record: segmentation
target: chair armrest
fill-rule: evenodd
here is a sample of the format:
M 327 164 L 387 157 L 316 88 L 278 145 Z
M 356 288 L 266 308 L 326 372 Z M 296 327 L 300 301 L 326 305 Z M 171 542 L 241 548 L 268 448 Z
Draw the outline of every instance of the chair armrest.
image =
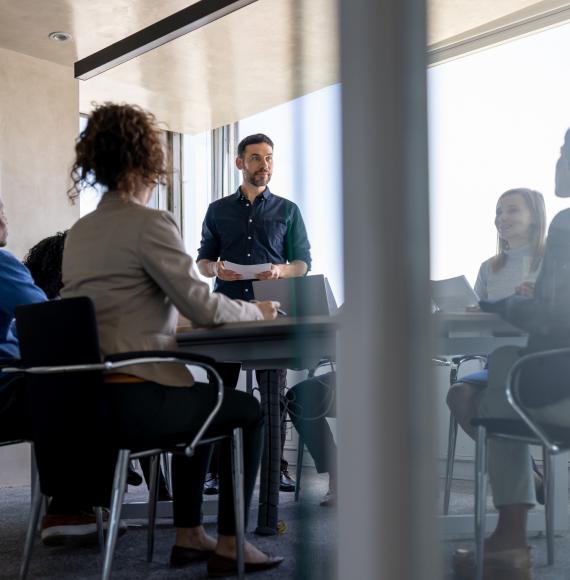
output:
M 0 373 L 4 368 L 9 367 L 16 367 L 21 365 L 21 361 L 20 359 L 10 358 L 0 358 Z
M 117 353 L 107 356 L 103 364 L 110 370 L 134 364 L 158 364 L 166 362 L 186 364 L 198 366 L 207 370 L 214 379 L 214 383 L 217 389 L 217 400 L 212 410 L 190 444 L 186 446 L 184 452 L 189 457 L 193 456 L 196 448 L 202 439 L 205 433 L 217 414 L 222 404 L 224 396 L 224 387 L 222 379 L 214 367 L 215 359 L 206 356 L 176 351 L 131 351 L 133 352 Z
M 477 360 L 487 363 L 487 356 L 478 354 L 471 354 L 469 355 L 461 355 L 455 356 L 451 358 L 450 381 L 451 386 L 452 385 L 459 381 L 458 380 L 459 370 L 462 364 L 470 361 Z
M 197 446 L 220 409 L 224 398 L 224 387 L 223 382 L 219 374 L 213 366 L 216 361 L 210 357 L 175 351 L 132 351 L 134 352 L 118 353 L 107 356 L 104 362 L 100 363 L 68 365 L 31 367 L 19 369 L 10 369 L 12 373 L 19 371 L 29 374 L 47 374 L 97 371 L 109 371 L 133 365 L 149 364 L 172 363 L 195 365 L 206 369 L 214 380 L 214 384 L 217 389 L 217 399 L 213 408 L 190 444 L 185 449 L 185 453 L 188 457 L 193 455 Z
M 505 388 L 508 402 L 514 410 L 542 442 L 544 446 L 555 452 L 559 450 L 559 446 L 552 442 L 540 425 L 530 418 L 530 417 L 524 409 L 520 396 L 520 374 L 523 367 L 530 362 L 559 356 L 570 355 L 570 347 L 562 348 L 530 353 L 519 358 L 510 369 L 508 374 Z
M 308 370 L 308 377 L 311 378 L 315 376 L 316 371 L 322 367 L 326 366 L 330 366 L 331 368 L 331 372 L 335 372 L 335 370 L 334 363 L 332 359 L 321 359 L 315 367 Z
M 476 360 L 487 361 L 487 355 L 475 354 L 469 355 L 461 355 L 455 356 L 451 358 L 452 363 L 458 366 L 464 363 L 472 360 Z
M 158 350 L 156 351 L 136 351 L 110 354 L 105 357 L 105 362 L 109 362 L 113 363 L 126 361 L 130 359 L 165 358 L 171 359 L 175 358 L 182 362 L 187 360 L 189 365 L 193 363 L 200 364 L 212 365 L 216 363 L 215 359 L 202 355 L 177 351 L 170 351 Z

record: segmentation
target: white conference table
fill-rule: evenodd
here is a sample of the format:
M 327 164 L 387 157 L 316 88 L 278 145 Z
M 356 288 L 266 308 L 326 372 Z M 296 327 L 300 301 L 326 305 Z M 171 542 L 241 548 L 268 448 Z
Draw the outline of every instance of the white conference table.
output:
M 526 342 L 525 334 L 496 315 L 488 313 L 435 313 L 434 320 L 436 339 L 436 355 L 445 356 L 464 354 L 489 354 L 501 346 L 508 345 L 524 346 Z M 554 469 L 555 485 L 554 510 L 554 527 L 556 532 L 568 531 L 569 523 L 568 498 L 568 462 L 567 453 L 556 456 Z M 444 535 L 448 537 L 457 537 L 474 534 L 474 515 L 448 515 L 442 517 Z M 528 527 L 529 533 L 545 530 L 543 511 L 531 510 L 529 514 Z M 486 530 L 492 530 L 496 522 L 496 513 L 488 513 L 486 521 Z

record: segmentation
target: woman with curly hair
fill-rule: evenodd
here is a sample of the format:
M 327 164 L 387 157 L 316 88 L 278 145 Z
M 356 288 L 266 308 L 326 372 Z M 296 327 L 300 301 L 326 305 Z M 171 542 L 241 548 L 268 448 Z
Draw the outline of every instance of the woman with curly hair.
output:
M 102 354 L 176 348 L 175 332 L 179 312 L 196 325 L 207 326 L 236 321 L 271 319 L 277 317 L 276 302 L 263 302 L 254 304 L 211 293 L 209 287 L 197 275 L 192 258 L 187 255 L 175 221 L 169 212 L 147 208 L 155 185 L 167 182 L 167 160 L 154 116 L 135 106 L 108 103 L 95 108 L 76 145 L 76 158 L 72 171 L 73 186 L 68 195 L 75 200 L 85 184 L 97 184 L 106 190 L 96 210 L 79 220 L 69 231 L 63 258 L 63 297 L 89 296 L 95 305 Z M 195 433 L 216 399 L 215 389 L 195 381 L 185 366 L 172 364 L 128 366 L 124 373 L 106 377 L 113 385 L 115 412 L 127 432 L 158 436 Z M 210 451 L 206 446 L 199 447 L 193 458 L 173 457 L 174 522 L 176 529 L 176 540 L 171 553 L 171 565 L 180 566 L 193 561 L 208 559 L 208 572 L 213 576 L 230 574 L 236 570 L 236 552 L 232 489 L 230 443 L 226 440 L 223 445 L 220 475 L 220 494 L 217 542 L 202 527 L 201 512 L 202 492 Z M 248 394 L 228 389 L 221 408 L 206 435 L 213 436 L 231 433 L 236 426 L 243 428 L 245 497 L 247 507 L 250 501 L 260 461 L 262 414 L 258 401 Z M 245 551 L 246 571 L 265 569 L 280 564 L 282 558 L 268 556 L 247 542 Z

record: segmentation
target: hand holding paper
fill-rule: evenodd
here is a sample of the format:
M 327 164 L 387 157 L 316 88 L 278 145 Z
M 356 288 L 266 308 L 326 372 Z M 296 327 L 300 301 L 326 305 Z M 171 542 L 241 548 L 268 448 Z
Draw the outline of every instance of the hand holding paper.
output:
M 238 280 L 250 280 L 257 279 L 257 274 L 271 270 L 271 263 L 248 265 L 242 265 L 227 261 L 223 261 L 223 268 L 226 272 L 231 271 L 232 274 L 235 274 L 239 277 L 231 278 L 223 278 L 221 279 Z M 218 275 L 219 277 L 220 269 L 218 271 Z
M 226 281 L 235 281 L 241 279 L 241 275 L 233 270 L 227 267 L 225 261 L 214 262 L 215 270 L 215 275 L 220 279 Z
M 257 277 L 260 280 L 275 280 L 281 278 L 281 270 L 282 266 L 278 265 L 272 264 L 270 268 L 266 271 L 264 271 L 258 274 Z

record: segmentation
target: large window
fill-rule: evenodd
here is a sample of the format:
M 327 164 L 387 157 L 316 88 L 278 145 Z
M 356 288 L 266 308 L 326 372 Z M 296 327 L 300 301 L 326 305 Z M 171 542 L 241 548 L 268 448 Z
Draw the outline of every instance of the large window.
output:
M 338 302 L 343 301 L 344 295 L 343 287 L 341 159 L 340 118 L 340 85 L 334 85 L 242 120 L 238 123 L 238 140 L 252 133 L 266 133 L 274 142 L 274 173 L 269 186 L 272 192 L 295 202 L 300 207 L 307 229 L 312 248 L 313 267 L 311 273 L 321 273 L 327 276 Z
M 554 169 L 565 131 L 570 125 L 570 77 L 567 73 L 567 56 L 570 50 L 570 25 L 564 25 L 431 68 L 428 72 L 429 92 L 432 260 L 432 277 L 437 279 L 464 274 L 474 283 L 480 263 L 495 252 L 496 234 L 493 222 L 496 202 L 501 192 L 514 187 L 526 187 L 536 189 L 544 194 L 549 219 L 568 203 L 554 197 Z
M 183 233 L 187 252 L 195 258 L 200 244 L 202 223 L 208 206 L 211 200 L 212 182 L 212 140 L 211 131 L 195 135 L 182 135 L 182 187 Z

